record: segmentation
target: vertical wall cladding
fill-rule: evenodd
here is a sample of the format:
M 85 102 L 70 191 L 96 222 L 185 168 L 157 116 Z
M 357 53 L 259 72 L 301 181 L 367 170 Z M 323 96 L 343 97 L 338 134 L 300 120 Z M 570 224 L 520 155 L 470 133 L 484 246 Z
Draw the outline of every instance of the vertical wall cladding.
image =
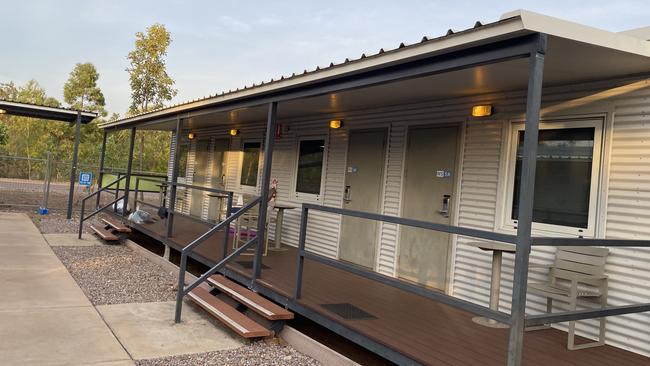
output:
M 633 239 L 648 239 L 650 235 L 650 160 L 650 90 L 645 90 L 633 94 L 619 100 L 615 103 L 611 150 L 606 222 L 606 236 L 610 238 Z M 635 303 L 650 302 L 650 248 L 611 248 L 606 269 L 610 283 L 609 300 L 610 305 L 625 305 Z M 642 313 L 608 318 L 608 338 L 612 344 L 650 355 L 650 313 Z
M 387 158 L 383 203 L 383 214 L 387 215 L 396 216 L 400 215 L 401 188 L 402 184 L 404 152 L 406 148 L 407 125 L 393 125 L 390 130 Z M 377 271 L 383 274 L 391 276 L 395 275 L 396 268 L 397 248 L 399 225 L 387 223 L 382 223 L 380 231 L 380 242 L 377 266 Z
M 503 125 L 502 121 L 487 121 L 479 122 L 473 121 L 466 124 L 465 137 L 465 142 L 463 151 L 459 200 L 458 226 L 469 227 L 492 231 L 495 226 L 500 158 L 503 138 L 502 133 Z M 463 298 L 481 303 L 487 303 L 489 298 L 489 288 L 490 264 L 490 255 L 466 244 L 476 239 L 460 236 L 457 240 L 457 244 L 455 262 L 454 295 Z

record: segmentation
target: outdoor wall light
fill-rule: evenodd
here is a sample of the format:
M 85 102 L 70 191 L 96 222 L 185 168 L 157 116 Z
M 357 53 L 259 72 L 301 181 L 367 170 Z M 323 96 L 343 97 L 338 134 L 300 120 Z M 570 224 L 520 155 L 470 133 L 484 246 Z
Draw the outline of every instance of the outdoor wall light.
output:
M 192 132 L 188 133 L 188 139 L 190 140 L 194 140 L 196 138 L 196 134 Z
M 492 105 L 477 105 L 472 107 L 472 116 L 475 117 L 483 117 L 490 116 L 493 114 L 493 110 Z
M 0 110 L 0 114 L 4 114 L 7 112 L 5 110 L 1 109 Z
M 239 131 L 240 133 L 239 129 L 232 129 L 230 130 L 230 134 L 231 136 L 235 136 L 239 135 Z
M 331 120 L 329 123 L 329 127 L 333 129 L 338 129 L 342 127 L 343 125 L 343 121 L 341 120 Z

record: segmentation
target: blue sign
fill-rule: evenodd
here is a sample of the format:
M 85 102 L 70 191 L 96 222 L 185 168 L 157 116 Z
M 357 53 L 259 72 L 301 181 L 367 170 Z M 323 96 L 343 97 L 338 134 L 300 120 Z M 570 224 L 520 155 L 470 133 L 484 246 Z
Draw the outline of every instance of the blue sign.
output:
M 91 186 L 92 178 L 92 172 L 80 172 L 79 179 L 79 185 L 84 186 Z

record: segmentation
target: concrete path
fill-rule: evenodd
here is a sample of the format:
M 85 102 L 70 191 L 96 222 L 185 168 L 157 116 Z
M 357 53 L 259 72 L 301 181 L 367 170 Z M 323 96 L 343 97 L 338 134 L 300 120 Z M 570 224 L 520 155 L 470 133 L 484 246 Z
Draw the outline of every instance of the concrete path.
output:
M 0 213 L 0 295 L 0 363 L 8 365 L 94 365 L 111 366 L 134 365 L 130 357 L 51 249 L 36 227 L 26 215 L 14 213 Z

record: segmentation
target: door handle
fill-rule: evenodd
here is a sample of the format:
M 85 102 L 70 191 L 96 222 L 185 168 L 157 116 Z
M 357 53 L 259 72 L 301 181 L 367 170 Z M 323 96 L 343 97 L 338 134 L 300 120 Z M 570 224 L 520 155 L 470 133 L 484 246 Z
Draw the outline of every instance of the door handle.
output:
M 344 198 L 345 203 L 350 203 L 351 201 L 351 186 L 347 185 L 349 186 L 345 186 L 344 193 Z
M 442 204 L 441 209 L 437 211 L 440 214 L 444 217 L 448 218 L 449 216 L 449 207 L 451 195 L 443 195 Z

